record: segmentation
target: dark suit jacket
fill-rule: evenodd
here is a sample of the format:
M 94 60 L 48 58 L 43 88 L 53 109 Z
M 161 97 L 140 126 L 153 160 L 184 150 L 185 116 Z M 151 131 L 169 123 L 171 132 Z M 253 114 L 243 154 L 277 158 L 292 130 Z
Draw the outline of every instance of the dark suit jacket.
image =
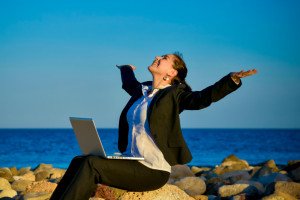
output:
M 241 86 L 241 81 L 238 86 L 231 78 L 229 74 L 213 85 L 208 87 L 201 91 L 195 91 L 193 92 L 188 90 L 186 84 L 177 84 L 158 91 L 151 102 L 147 114 L 151 134 L 157 145 L 170 165 L 185 164 L 191 161 L 192 157 L 191 153 L 183 137 L 180 124 L 179 114 L 184 110 L 198 110 L 209 106 L 212 102 L 216 102 Z M 119 124 L 119 134 L 118 147 L 121 153 L 126 150 L 128 143 L 128 134 L 129 128 L 126 116 L 129 109 L 135 101 L 142 96 L 141 88 L 143 83 L 151 86 L 152 82 L 147 82 L 141 83 L 137 81 L 130 66 L 121 67 L 122 87 L 131 97 L 121 114 Z

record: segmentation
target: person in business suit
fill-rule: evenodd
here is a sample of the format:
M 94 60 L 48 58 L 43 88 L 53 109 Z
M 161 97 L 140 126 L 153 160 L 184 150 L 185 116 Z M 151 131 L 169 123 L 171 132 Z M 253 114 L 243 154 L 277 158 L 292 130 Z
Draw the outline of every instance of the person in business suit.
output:
M 119 133 L 118 148 L 123 155 L 141 156 L 145 158 L 143 161 L 119 160 L 110 160 L 95 156 L 78 156 L 73 159 L 65 174 L 52 195 L 51 200 L 67 199 L 78 200 L 88 199 L 96 188 L 98 183 L 132 191 L 147 191 L 157 189 L 161 187 L 168 181 L 171 170 L 171 166 L 178 164 L 185 164 L 191 161 L 192 156 L 181 132 L 179 114 L 184 110 L 198 110 L 207 107 L 212 103 L 221 99 L 241 86 L 240 78 L 246 77 L 257 73 L 256 69 L 253 70 L 230 73 L 214 84 L 201 91 L 192 91 L 190 87 L 185 80 L 187 73 L 187 68 L 181 56 L 177 54 L 168 54 L 156 58 L 148 68 L 153 77 L 153 81 L 140 83 L 135 77 L 133 71 L 136 67 L 129 65 L 116 66 L 121 70 L 122 87 L 131 97 L 121 114 L 119 124 Z

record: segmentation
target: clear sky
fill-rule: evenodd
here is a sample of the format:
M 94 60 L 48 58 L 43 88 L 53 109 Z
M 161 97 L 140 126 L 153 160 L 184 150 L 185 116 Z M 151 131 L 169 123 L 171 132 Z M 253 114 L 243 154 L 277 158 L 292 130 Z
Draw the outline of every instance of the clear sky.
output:
M 260 71 L 255 75 L 241 80 L 243 84 L 240 89 L 207 108 L 199 111 L 184 111 L 181 115 L 182 128 L 300 128 L 300 51 L 300 27 L 300 1 L 283 0 L 225 1 L 55 1 L 27 1 L 1 0 L 0 5 L 0 128 L 71 128 L 68 117 L 92 117 L 98 128 L 117 128 L 119 116 L 129 97 L 121 88 L 120 72 L 114 65 L 131 64 L 137 66 L 136 76 L 139 81 L 146 81 L 152 78 L 147 68 L 153 61 L 155 56 L 180 51 L 183 55 L 189 71 L 187 79 L 193 90 L 200 90 L 214 83 L 230 72 L 256 68 Z

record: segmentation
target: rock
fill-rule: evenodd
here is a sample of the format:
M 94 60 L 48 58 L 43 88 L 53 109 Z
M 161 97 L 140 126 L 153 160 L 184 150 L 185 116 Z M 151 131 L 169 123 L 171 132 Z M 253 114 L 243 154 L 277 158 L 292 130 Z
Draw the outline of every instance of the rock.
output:
M 208 195 L 218 195 L 218 192 L 219 188 L 223 186 L 223 185 L 227 185 L 223 182 L 215 182 L 213 183 L 207 184 L 206 186 L 206 190 L 205 194 Z
M 250 165 L 245 161 L 241 160 L 237 161 L 228 161 L 224 162 L 219 166 L 217 167 L 213 170 L 211 171 L 213 172 L 219 175 L 220 175 L 227 172 L 231 171 L 242 170 Z
M 26 173 L 21 177 L 25 180 L 29 180 L 34 181 L 36 180 L 36 177 L 32 171 L 30 171 Z
M 247 198 L 247 197 L 243 192 L 242 194 L 236 195 L 231 197 L 229 200 L 246 200 Z
M 290 195 L 285 193 L 281 193 L 279 192 L 265 197 L 261 200 L 297 200 L 297 199 Z
M 249 173 L 252 178 L 256 173 L 256 172 L 262 168 L 261 166 L 253 166 L 255 167 L 250 167 L 253 169 L 249 170 Z M 244 169 L 244 170 L 248 170 L 249 168 L 249 167 L 245 168 Z
M 220 197 L 228 197 L 236 195 L 243 193 L 247 196 L 257 196 L 258 194 L 258 190 L 254 186 L 247 184 L 236 184 L 232 185 L 225 185 L 220 187 L 218 192 Z
M 268 160 L 270 161 L 266 161 L 261 164 L 264 166 L 266 166 L 271 168 L 278 169 L 276 165 L 274 160 Z
M 201 168 L 193 166 L 191 169 L 195 175 L 202 172 L 206 171 L 210 171 L 211 169 L 212 168 L 205 167 L 201 167 Z
M 268 166 L 264 166 L 262 167 L 251 177 L 255 178 L 259 178 L 263 176 L 268 176 L 273 173 L 278 172 L 279 172 L 279 170 L 275 168 L 271 168 Z
M 20 179 L 22 180 L 17 180 L 12 183 L 11 185 L 12 189 L 16 190 L 17 191 L 25 191 L 26 187 L 32 183 L 32 181 L 28 180 L 24 180 Z
M 48 170 L 52 168 L 53 168 L 52 164 L 46 164 L 42 163 L 39 165 L 33 170 L 34 174 L 36 174 L 41 171 Z
M 186 194 L 186 193 L 176 186 L 167 184 L 161 188 L 153 191 L 143 192 L 126 192 L 121 195 L 118 199 L 119 200 L 193 200 L 195 199 L 191 197 Z
M 15 166 L 11 168 L 10 169 L 12 176 L 17 176 L 18 175 L 18 171 L 16 167 Z
M 220 198 L 218 196 L 212 195 L 206 195 L 208 198 L 208 200 L 219 200 Z
M 239 161 L 239 158 L 235 155 L 233 154 L 229 156 L 224 159 L 223 159 L 222 163 L 229 161 Z
M 292 182 L 292 179 L 290 178 L 286 175 L 279 173 L 273 173 L 267 176 L 263 176 L 258 179 L 258 181 L 264 185 L 265 187 L 269 184 L 273 182 L 281 181 L 285 181 Z
M 258 195 L 263 195 L 265 193 L 265 189 L 264 187 L 260 182 L 248 180 L 240 180 L 235 183 L 237 184 L 248 184 L 253 186 L 257 188 L 258 192 Z
M 210 173 L 207 173 L 204 177 L 208 180 L 215 177 L 219 177 L 218 176 L 217 174 L 213 172 L 208 172 Z
M 106 200 L 117 200 L 113 193 L 112 192 L 110 187 L 109 186 L 101 185 L 103 184 L 98 184 L 97 189 L 96 187 L 95 194 L 94 193 L 93 197 L 101 198 L 104 198 Z
M 204 193 L 206 190 L 206 185 L 204 181 L 201 178 L 197 177 L 185 177 L 178 181 L 173 184 L 177 186 L 180 188 L 185 191 L 188 195 L 192 196 L 196 195 L 200 195 Z
M 35 175 L 35 179 L 36 181 L 40 181 L 45 180 L 50 178 L 50 172 L 45 170 L 41 171 L 38 171 Z
M 4 178 L 10 182 L 14 181 L 12 174 L 10 170 L 11 169 L 9 169 L 5 167 L 6 168 L 0 168 L 0 177 L 3 178 Z
M 271 184 L 270 184 L 267 186 L 265 194 L 268 195 L 275 193 L 285 193 L 290 195 L 298 199 L 300 198 L 300 183 L 291 182 L 279 181 L 278 182 L 274 182 Z
M 18 171 L 18 175 L 21 176 L 25 174 L 31 170 L 31 167 L 27 167 L 23 168 L 20 168 Z
M 204 195 L 194 195 L 196 196 L 191 196 L 196 200 L 208 200 L 208 197 Z
M 4 190 L 0 190 L 0 198 L 7 197 L 13 198 L 13 197 L 17 196 L 17 192 L 14 190 L 10 189 L 6 189 Z
M 28 193 L 24 195 L 23 194 L 22 200 L 46 200 L 50 198 L 52 194 L 51 192 L 36 192 L 34 193 Z
M 29 184 L 22 194 L 32 193 L 41 192 L 50 192 L 52 193 L 55 189 L 57 186 L 57 184 L 55 183 L 48 182 L 44 180 L 43 181 L 31 182 L 33 183 Z
M 53 168 L 49 170 L 50 175 L 50 179 L 55 179 L 63 177 L 66 171 L 65 169 Z
M 171 173 L 170 178 L 175 179 L 175 180 L 180 178 L 187 177 L 192 177 L 196 176 L 194 174 L 187 165 L 173 165 L 171 169 Z
M 11 186 L 7 179 L 3 178 L 0 178 L 0 190 L 4 190 L 11 189 Z
M 290 171 L 289 174 L 290 177 L 296 182 L 300 181 L 300 167 L 299 167 L 295 169 Z
M 89 200 L 107 200 L 105 199 L 96 197 L 93 197 L 89 198 Z
M 224 173 L 219 176 L 221 179 L 226 180 L 230 182 L 230 184 L 234 184 L 236 182 L 240 180 L 247 180 L 251 179 L 251 177 L 248 172 L 249 171 L 240 170 L 236 170 L 238 171 L 232 171 Z

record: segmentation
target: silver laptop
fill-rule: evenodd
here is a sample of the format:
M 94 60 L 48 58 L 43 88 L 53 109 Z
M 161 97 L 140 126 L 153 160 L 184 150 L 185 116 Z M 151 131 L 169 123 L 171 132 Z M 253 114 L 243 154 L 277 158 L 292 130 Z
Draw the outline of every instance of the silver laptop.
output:
M 70 121 L 72 125 L 75 134 L 80 147 L 81 151 L 83 155 L 94 155 L 109 159 L 116 159 L 137 160 L 144 160 L 144 158 L 142 157 L 127 156 L 117 155 L 113 155 L 109 156 L 105 153 L 101 140 L 94 123 L 92 119 L 90 118 L 80 118 L 70 117 Z

